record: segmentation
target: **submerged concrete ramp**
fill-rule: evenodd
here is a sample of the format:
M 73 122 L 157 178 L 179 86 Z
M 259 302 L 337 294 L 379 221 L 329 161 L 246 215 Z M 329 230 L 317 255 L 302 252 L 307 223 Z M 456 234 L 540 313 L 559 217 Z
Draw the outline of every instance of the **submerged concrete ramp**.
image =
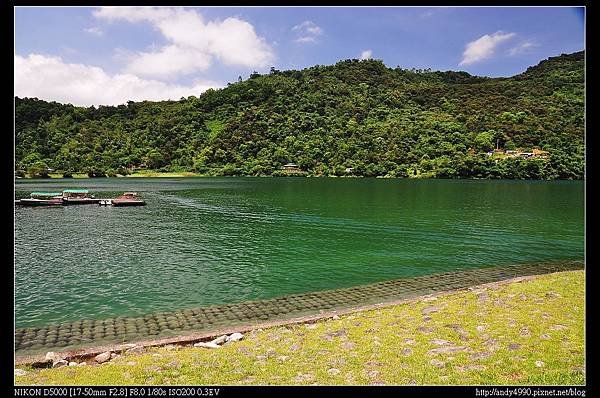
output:
M 50 351 L 69 351 L 98 346 L 168 338 L 234 328 L 246 328 L 259 323 L 283 321 L 327 312 L 401 300 L 434 293 L 453 290 L 525 276 L 584 269 L 584 261 L 555 261 L 473 269 L 392 280 L 348 288 L 292 295 L 270 299 L 158 313 L 137 317 L 121 317 L 98 320 L 84 320 L 68 323 L 29 328 L 15 329 L 15 352 L 17 357 L 29 356 Z

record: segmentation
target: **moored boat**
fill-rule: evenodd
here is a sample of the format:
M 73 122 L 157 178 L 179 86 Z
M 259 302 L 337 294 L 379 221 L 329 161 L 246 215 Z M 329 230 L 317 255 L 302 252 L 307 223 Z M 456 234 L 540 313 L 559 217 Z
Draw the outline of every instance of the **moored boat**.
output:
M 125 192 L 124 194 L 111 201 L 113 206 L 143 206 L 146 204 L 144 200 L 139 197 L 138 193 L 134 192 Z
M 57 192 L 33 192 L 30 194 L 30 198 L 26 198 L 15 201 L 15 203 L 24 206 L 62 206 L 63 202 L 61 193 Z
M 65 205 L 82 204 L 95 204 L 99 203 L 100 199 L 96 198 L 92 195 L 90 195 L 88 189 L 67 189 L 62 192 L 62 199 Z

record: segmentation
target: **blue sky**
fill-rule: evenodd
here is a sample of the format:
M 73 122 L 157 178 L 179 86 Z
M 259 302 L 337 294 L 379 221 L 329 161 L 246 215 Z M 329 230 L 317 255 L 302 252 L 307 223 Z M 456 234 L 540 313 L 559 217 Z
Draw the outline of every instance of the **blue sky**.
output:
M 81 105 L 116 104 L 129 100 L 157 100 L 198 94 L 209 87 L 222 87 L 242 76 L 245 80 L 252 71 L 267 72 L 271 66 L 281 69 L 299 69 L 319 64 L 324 65 L 350 58 L 372 58 L 381 60 L 390 67 L 429 68 L 436 70 L 464 70 L 472 74 L 490 76 L 512 76 L 548 57 L 584 49 L 584 14 L 582 8 L 551 7 L 509 8 L 488 7 L 484 8 L 430 7 L 332 8 L 258 8 L 100 8 L 20 7 L 15 9 L 15 95 L 29 96 Z

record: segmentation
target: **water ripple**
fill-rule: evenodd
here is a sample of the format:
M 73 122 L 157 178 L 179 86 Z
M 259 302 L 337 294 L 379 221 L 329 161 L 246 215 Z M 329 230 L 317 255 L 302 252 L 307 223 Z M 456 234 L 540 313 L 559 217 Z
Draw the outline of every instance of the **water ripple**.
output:
M 15 307 L 17 328 L 84 319 L 143 314 L 356 285 L 400 277 L 494 265 L 583 257 L 583 190 L 580 182 L 490 182 L 375 180 L 263 179 L 233 178 L 190 178 L 186 179 L 121 179 L 17 182 L 17 197 L 24 197 L 33 190 L 54 190 L 86 186 L 100 197 L 111 197 L 123 191 L 139 191 L 149 204 L 135 209 L 91 206 L 71 206 L 56 208 L 17 208 L 15 212 Z

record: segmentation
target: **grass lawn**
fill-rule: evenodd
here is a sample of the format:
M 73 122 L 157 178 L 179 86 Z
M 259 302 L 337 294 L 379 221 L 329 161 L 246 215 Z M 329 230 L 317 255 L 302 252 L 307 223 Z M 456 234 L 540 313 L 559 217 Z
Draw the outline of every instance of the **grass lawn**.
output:
M 147 170 L 142 171 L 137 171 L 132 174 L 125 176 L 129 178 L 142 177 L 191 177 L 200 176 L 202 175 L 197 173 L 191 172 L 162 172 Z
M 57 173 L 49 173 L 48 176 L 48 178 L 53 179 L 64 179 L 63 174 Z M 83 173 L 75 173 L 72 178 L 76 179 L 89 178 L 87 174 Z M 23 178 L 26 179 L 32 178 L 28 176 L 27 176 Z
M 140 170 L 126 176 L 119 176 L 122 177 L 192 177 L 201 176 L 203 175 L 198 173 L 192 172 L 162 172 L 150 170 Z M 72 179 L 86 179 L 90 178 L 87 174 L 83 173 L 74 173 Z M 62 179 L 64 178 L 62 174 L 55 173 L 51 173 L 48 175 L 50 179 Z M 27 179 L 31 177 L 25 177 L 22 179 Z
M 151 349 L 141 354 L 124 354 L 103 365 L 78 366 L 37 370 L 26 368 L 27 374 L 15 378 L 18 385 L 78 385 L 148 385 L 201 385 L 206 384 L 229 385 L 379 385 L 487 384 L 534 385 L 541 384 L 580 385 L 585 383 L 584 356 L 584 271 L 574 271 L 538 276 L 527 280 L 422 299 L 415 302 L 353 313 L 308 324 L 299 324 L 258 330 L 245 334 L 244 339 L 215 349 L 171 346 Z

